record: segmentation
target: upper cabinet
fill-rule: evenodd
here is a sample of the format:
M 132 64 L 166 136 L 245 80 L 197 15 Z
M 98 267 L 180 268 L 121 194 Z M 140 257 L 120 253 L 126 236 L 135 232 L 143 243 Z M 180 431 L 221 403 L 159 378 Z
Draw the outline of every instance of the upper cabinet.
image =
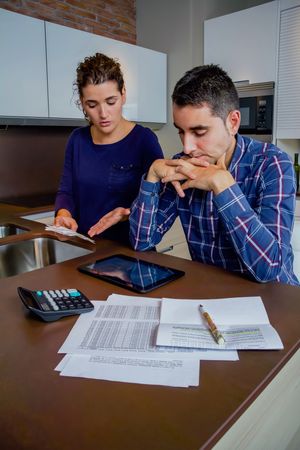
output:
M 1 79 L 0 90 L 0 123 L 10 123 L 7 118 L 46 118 L 56 124 L 77 124 L 79 120 L 84 119 L 83 113 L 76 105 L 77 95 L 74 91 L 73 84 L 76 78 L 76 67 L 84 58 L 98 52 L 103 53 L 119 60 L 124 76 L 127 96 L 127 100 L 123 110 L 124 116 L 130 120 L 141 122 L 163 123 L 167 121 L 167 104 L 166 81 L 167 58 L 165 54 L 82 31 L 46 22 L 15 13 L 0 9 L 0 57 L 2 62 L 0 75 Z
M 167 82 L 167 63 L 166 54 L 141 47 L 136 47 L 137 51 L 137 83 L 138 101 L 137 116 L 141 122 L 159 122 L 163 123 L 167 122 Z
M 84 58 L 98 52 L 103 53 L 119 60 L 124 76 L 127 98 L 123 111 L 124 116 L 130 120 L 142 122 L 166 122 L 166 55 L 161 53 L 78 30 L 46 22 L 47 55 L 50 117 L 61 118 L 67 117 L 72 118 L 83 118 L 82 111 L 75 105 L 76 93 L 74 94 L 73 84 L 76 77 L 76 67 Z
M 278 69 L 277 96 L 277 126 L 276 137 L 279 139 L 300 139 L 300 5 L 286 10 L 281 10 L 280 25 L 279 52 Z
M 0 58 L 1 62 L 0 77 L 0 116 L 11 117 L 17 116 L 38 117 L 48 117 L 48 111 L 46 61 L 44 22 L 40 20 L 7 11 L 0 8 Z
M 204 24 L 204 61 L 206 65 L 211 63 L 218 64 L 229 74 L 234 81 L 240 81 L 249 80 L 250 83 L 255 83 L 276 80 L 277 43 L 278 41 L 278 22 L 279 6 L 277 1 L 273 1 L 259 6 L 246 9 L 241 11 L 205 21 Z
M 49 99 L 49 108 L 50 116 L 60 118 L 64 117 L 75 118 L 83 118 L 83 112 L 76 106 L 77 94 L 74 90 L 73 84 L 76 79 L 76 70 L 78 63 L 82 61 L 85 57 L 95 54 L 97 52 L 106 54 L 107 56 L 117 58 L 121 64 L 127 91 L 127 106 L 123 107 L 126 114 L 126 108 L 137 111 L 138 95 L 136 77 L 137 79 L 137 55 L 136 46 L 124 43 L 96 35 L 71 28 L 46 22 L 47 61 L 48 71 Z

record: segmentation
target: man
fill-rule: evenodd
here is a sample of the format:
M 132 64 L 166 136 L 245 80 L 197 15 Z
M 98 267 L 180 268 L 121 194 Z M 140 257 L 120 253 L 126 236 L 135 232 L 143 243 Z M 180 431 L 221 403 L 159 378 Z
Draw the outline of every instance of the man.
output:
M 161 159 L 155 161 L 142 181 L 139 195 L 132 206 L 130 220 L 130 240 L 135 250 L 145 250 L 157 244 L 179 214 L 186 237 L 192 259 L 221 267 L 247 276 L 260 282 L 275 281 L 296 285 L 300 284 L 293 272 L 293 255 L 290 241 L 294 218 L 295 198 L 295 180 L 292 162 L 286 154 L 272 144 L 259 142 L 239 135 L 240 116 L 238 96 L 233 82 L 221 68 L 215 65 L 195 67 L 186 73 L 176 85 L 172 96 L 174 122 L 183 145 L 183 151 L 171 160 Z

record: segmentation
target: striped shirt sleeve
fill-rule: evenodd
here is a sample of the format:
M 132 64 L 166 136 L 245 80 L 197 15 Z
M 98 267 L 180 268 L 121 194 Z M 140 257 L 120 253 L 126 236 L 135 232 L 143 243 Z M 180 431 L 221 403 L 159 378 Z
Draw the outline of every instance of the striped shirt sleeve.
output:
M 130 221 L 130 240 L 131 244 L 135 250 L 143 251 L 152 248 L 160 242 L 163 236 L 172 225 L 177 215 L 177 197 L 173 188 L 163 185 L 159 182 L 153 183 L 146 181 L 143 176 L 141 184 L 139 195 L 133 203 L 131 208 Z
M 260 184 L 262 188 L 257 203 L 257 208 L 251 208 L 246 198 L 237 183 L 214 197 L 214 202 L 228 231 L 233 245 L 238 256 L 247 269 L 257 281 L 264 282 L 272 280 L 279 280 L 279 275 L 284 268 L 281 263 L 286 260 L 289 249 L 293 219 L 295 192 L 293 167 L 290 160 L 284 156 L 275 155 L 267 159 L 259 175 L 261 177 Z

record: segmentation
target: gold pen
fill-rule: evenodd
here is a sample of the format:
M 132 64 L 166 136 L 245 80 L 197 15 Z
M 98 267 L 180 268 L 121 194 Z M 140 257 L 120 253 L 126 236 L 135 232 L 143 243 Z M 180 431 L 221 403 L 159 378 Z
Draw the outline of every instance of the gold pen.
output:
M 204 309 L 202 305 L 199 305 L 199 308 L 203 318 L 204 318 L 207 323 L 210 330 L 216 342 L 220 345 L 221 345 L 225 344 L 225 340 L 221 333 L 218 329 L 210 316 Z

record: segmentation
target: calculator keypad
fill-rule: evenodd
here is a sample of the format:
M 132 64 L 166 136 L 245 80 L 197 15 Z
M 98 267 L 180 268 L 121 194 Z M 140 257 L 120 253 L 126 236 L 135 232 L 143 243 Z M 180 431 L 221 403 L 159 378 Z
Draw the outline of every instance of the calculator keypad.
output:
M 74 311 L 81 309 L 91 309 L 94 307 L 91 303 L 81 292 L 76 289 L 70 288 L 71 289 L 52 290 L 34 291 L 34 296 L 40 308 L 44 311 L 67 311 L 74 310 Z

